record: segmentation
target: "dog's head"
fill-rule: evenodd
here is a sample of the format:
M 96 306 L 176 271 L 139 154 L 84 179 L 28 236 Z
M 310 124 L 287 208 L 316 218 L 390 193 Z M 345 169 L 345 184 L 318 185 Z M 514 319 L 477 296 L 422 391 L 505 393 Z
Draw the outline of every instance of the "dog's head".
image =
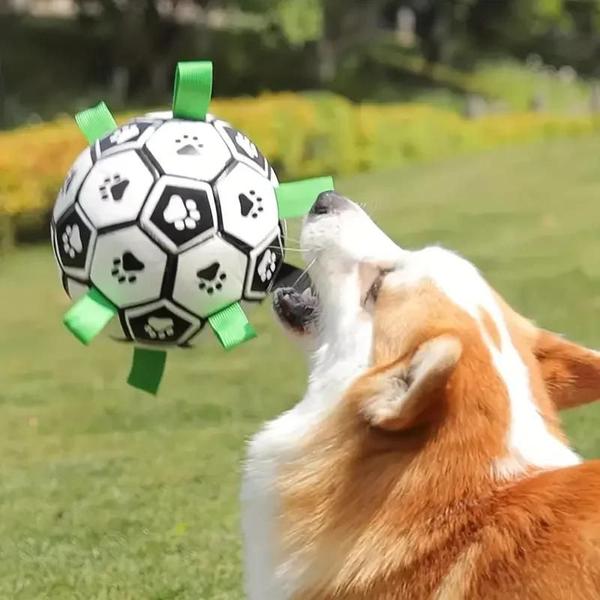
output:
M 578 458 L 567 446 L 557 421 L 556 408 L 572 406 L 600 397 L 600 355 L 541 330 L 512 310 L 495 292 L 471 263 L 454 253 L 435 246 L 412 252 L 395 245 L 358 206 L 335 192 L 322 193 L 304 223 L 301 241 L 312 284 L 307 290 L 281 289 L 275 293 L 274 309 L 285 326 L 306 341 L 311 353 L 311 369 L 307 398 L 327 411 L 344 403 L 368 429 L 387 435 L 411 431 L 434 432 L 442 439 L 447 433 L 464 453 L 489 461 L 491 472 L 498 477 L 510 477 L 531 468 L 559 467 L 577 462 Z

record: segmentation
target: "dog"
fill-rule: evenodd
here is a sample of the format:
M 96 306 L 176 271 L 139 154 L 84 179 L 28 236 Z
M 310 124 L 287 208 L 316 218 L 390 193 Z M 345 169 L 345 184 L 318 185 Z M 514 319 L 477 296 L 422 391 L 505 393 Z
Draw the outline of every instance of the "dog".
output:
M 558 420 L 558 410 L 591 402 L 600 396 L 600 355 L 539 328 L 512 310 L 466 259 L 437 246 L 411 252 L 394 244 L 356 204 L 332 191 L 320 195 L 303 225 L 301 244 L 310 272 L 311 286 L 305 290 L 286 288 L 274 292 L 274 309 L 281 323 L 306 346 L 309 367 L 308 390 L 297 405 L 266 425 L 249 442 L 241 490 L 246 592 L 249 600 L 538 600 L 597 600 L 600 596 L 600 461 L 583 462 L 570 447 Z

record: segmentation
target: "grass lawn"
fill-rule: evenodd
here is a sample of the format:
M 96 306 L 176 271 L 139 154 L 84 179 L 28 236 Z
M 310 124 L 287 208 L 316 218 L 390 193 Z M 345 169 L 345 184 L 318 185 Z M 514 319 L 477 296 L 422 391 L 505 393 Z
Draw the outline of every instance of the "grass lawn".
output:
M 60 318 L 67 305 L 48 248 L 36 246 L 0 259 L 0 598 L 241 599 L 237 495 L 244 440 L 265 420 L 293 404 L 302 393 L 305 374 L 301 355 L 278 332 L 265 305 L 251 314 L 261 337 L 227 355 L 209 344 L 201 351 L 171 353 L 164 385 L 158 398 L 146 396 L 124 385 L 131 351 L 127 347 L 101 339 L 86 350 L 63 330 Z M 600 139 L 589 138 L 501 151 L 338 181 L 340 190 L 365 203 L 375 218 L 400 243 L 410 248 L 438 241 L 471 258 L 513 305 L 541 324 L 587 344 L 600 346 Z M 575 447 L 589 458 L 600 454 L 600 410 L 594 406 L 563 415 Z

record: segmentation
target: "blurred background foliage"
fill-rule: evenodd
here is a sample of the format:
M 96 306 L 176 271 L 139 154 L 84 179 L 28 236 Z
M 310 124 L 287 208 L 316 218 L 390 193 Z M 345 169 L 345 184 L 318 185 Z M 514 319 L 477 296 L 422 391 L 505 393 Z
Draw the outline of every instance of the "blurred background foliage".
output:
M 83 143 L 69 115 L 104 98 L 115 112 L 137 112 L 170 104 L 173 68 L 179 60 L 205 58 L 215 61 L 214 109 L 252 136 L 285 179 L 323 173 L 349 173 L 432 158 L 514 142 L 597 131 L 600 95 L 600 0 L 3 0 L 0 4 L 0 131 L 0 179 L 0 245 L 10 246 L 16 240 L 46 231 L 47 213 L 66 170 Z
M 178 60 L 203 57 L 212 59 L 216 64 L 215 91 L 217 96 L 255 95 L 265 91 L 329 90 L 358 101 L 420 100 L 425 95 L 450 98 L 472 93 L 521 108 L 534 101 L 556 103 L 562 108 L 573 108 L 585 87 L 581 81 L 598 76 L 600 52 L 600 2 L 594 0 L 118 0 L 4 0 L 0 5 L 0 124 L 5 128 L 36 118 L 49 118 L 61 112 L 72 112 L 102 95 L 116 108 L 141 104 L 163 104 L 169 102 L 173 67 Z

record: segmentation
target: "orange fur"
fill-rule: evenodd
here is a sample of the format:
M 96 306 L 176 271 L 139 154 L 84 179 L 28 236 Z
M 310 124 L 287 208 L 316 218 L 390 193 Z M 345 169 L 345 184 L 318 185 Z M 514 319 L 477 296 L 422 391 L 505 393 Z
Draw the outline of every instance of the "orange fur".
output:
M 535 355 L 541 366 L 549 393 L 559 409 L 570 408 L 591 402 L 600 398 L 600 356 L 596 353 L 565 340 L 556 335 L 546 331 L 539 331 L 534 348 Z
M 506 386 L 494 368 L 477 322 L 427 282 L 408 292 L 382 291 L 375 313 L 373 368 L 353 384 L 336 410 L 308 437 L 298 457 L 289 464 L 280 479 L 282 552 L 303 566 L 303 587 L 294 600 L 444 600 L 557 599 L 590 600 L 600 598 L 600 461 L 542 473 L 531 470 L 513 481 L 497 481 L 488 465 L 505 451 L 505 436 L 510 420 Z M 555 406 L 571 406 L 599 396 L 600 389 L 600 362 L 593 353 L 536 330 L 528 322 L 505 308 L 511 339 L 528 368 L 535 401 L 551 432 L 562 438 Z M 460 341 L 461 356 L 451 368 L 440 371 L 434 385 L 423 388 L 418 405 L 398 405 L 394 416 L 375 420 L 373 399 L 401 392 L 415 356 L 427 343 L 444 335 Z M 501 339 L 492 319 L 483 313 L 483 327 L 497 346 Z

